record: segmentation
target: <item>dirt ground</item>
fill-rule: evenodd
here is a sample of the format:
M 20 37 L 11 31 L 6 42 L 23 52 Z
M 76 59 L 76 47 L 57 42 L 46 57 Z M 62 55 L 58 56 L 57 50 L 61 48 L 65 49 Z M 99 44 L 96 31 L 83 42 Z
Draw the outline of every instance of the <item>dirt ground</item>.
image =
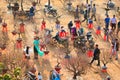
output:
M 25 21 L 25 34 L 22 34 L 22 38 L 24 38 L 23 45 L 28 45 L 32 47 L 33 47 L 33 40 L 35 35 L 33 31 L 36 25 L 38 29 L 40 29 L 41 23 L 44 17 L 46 22 L 47 28 L 52 29 L 52 26 L 54 31 L 52 34 L 55 35 L 56 32 L 55 27 L 55 18 L 49 17 L 48 16 L 46 17 L 44 16 L 43 11 L 44 6 L 47 2 L 47 0 L 41 0 L 41 4 L 37 5 L 36 9 L 41 10 L 37 12 L 34 18 L 35 24 L 30 21 Z M 111 80 L 120 80 L 120 63 L 119 59 L 118 61 L 113 60 L 112 62 L 108 63 L 107 68 L 108 66 L 108 72 L 103 74 L 103 73 L 100 72 L 100 67 L 96 67 L 96 63 L 95 62 L 91 68 L 90 66 L 86 74 L 81 76 L 83 79 L 84 80 L 103 80 L 108 74 L 111 78 Z M 54 69 L 55 65 L 57 64 L 57 60 L 56 56 L 53 55 L 57 53 L 58 52 L 54 49 L 49 47 L 50 52 L 48 56 L 40 57 L 39 56 L 39 60 L 34 60 L 33 57 L 33 53 L 31 53 L 32 58 L 31 58 L 30 62 L 35 64 L 35 67 L 38 69 L 36 70 L 41 72 L 43 76 L 43 80 L 48 80 L 49 75 L 49 71 L 53 69 Z M 103 21 L 105 17 L 105 11 L 103 8 L 106 6 L 103 4 L 107 2 L 107 0 L 93 0 L 96 5 L 97 9 L 97 17 L 98 21 L 96 22 L 94 22 L 94 27 L 92 31 L 94 38 L 95 42 L 98 44 L 101 49 L 106 48 L 110 48 L 110 43 L 108 42 L 103 41 L 103 31 L 100 37 L 95 34 L 96 26 L 98 26 L 99 21 L 102 23 L 101 26 L 104 27 L 104 21 Z M 7 9 L 7 5 L 8 5 L 5 0 L 0 0 L 0 16 L 1 14 L 3 18 L 3 20 L 4 18 L 8 25 L 8 34 L 10 39 L 9 43 L 9 47 L 7 47 L 6 51 L 9 51 L 14 44 L 13 43 L 16 39 L 19 36 L 14 36 L 10 33 L 13 31 L 13 27 L 14 23 L 17 23 L 16 29 L 17 27 L 17 30 L 20 22 L 19 20 L 14 20 L 12 14 Z M 51 0 L 52 5 L 58 10 L 58 14 L 61 15 L 62 15 L 59 19 L 62 25 L 67 29 L 67 25 L 70 20 L 74 21 L 74 19 L 73 15 L 69 14 L 67 10 L 66 10 L 62 0 Z M 60 80 L 71 80 L 72 76 L 72 74 L 68 72 L 68 71 L 63 68 L 61 70 L 61 74 L 63 74 L 62 79 Z M 73 6 L 76 7 L 76 5 L 78 5 L 82 3 L 85 3 L 85 0 L 70 0 L 73 2 Z M 27 10 L 29 9 L 31 4 L 29 0 L 24 0 L 24 9 Z M 84 23 L 81 24 L 84 29 L 85 29 L 85 33 L 89 30 L 84 21 Z M 120 2 L 120 0 L 112 0 L 115 2 L 116 6 L 119 6 Z M 113 10 L 109 12 L 111 19 L 113 14 L 116 14 L 114 10 Z M 83 19 L 82 15 L 79 16 L 82 16 L 80 17 L 81 21 Z M 117 18 L 119 21 L 119 17 L 117 14 Z M 42 35 L 41 31 L 39 35 L 39 36 Z M 119 35 L 118 38 L 120 37 Z

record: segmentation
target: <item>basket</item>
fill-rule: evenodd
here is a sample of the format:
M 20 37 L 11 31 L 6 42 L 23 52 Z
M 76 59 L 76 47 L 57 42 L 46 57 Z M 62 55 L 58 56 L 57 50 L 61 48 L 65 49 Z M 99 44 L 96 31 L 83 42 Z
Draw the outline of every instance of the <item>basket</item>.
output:
M 44 51 L 44 54 L 47 55 L 48 55 L 49 51 Z
M 14 36 L 15 35 L 17 34 L 17 30 L 16 32 L 15 30 L 11 32 Z

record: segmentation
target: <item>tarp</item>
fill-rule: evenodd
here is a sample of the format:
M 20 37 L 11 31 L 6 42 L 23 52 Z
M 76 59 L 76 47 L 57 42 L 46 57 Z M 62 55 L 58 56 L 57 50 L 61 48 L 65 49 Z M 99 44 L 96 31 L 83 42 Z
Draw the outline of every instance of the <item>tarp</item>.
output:
M 40 44 L 39 40 L 34 40 L 34 45 L 39 55 L 42 56 L 44 55 L 44 52 L 40 51 L 39 44 Z

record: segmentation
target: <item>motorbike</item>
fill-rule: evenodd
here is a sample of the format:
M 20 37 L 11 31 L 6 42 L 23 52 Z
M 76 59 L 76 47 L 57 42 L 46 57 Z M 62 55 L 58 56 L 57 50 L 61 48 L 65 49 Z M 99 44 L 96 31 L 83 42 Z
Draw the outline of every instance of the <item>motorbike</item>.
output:
M 87 40 L 86 40 L 84 35 L 82 35 L 78 37 L 74 40 L 74 44 L 73 42 L 74 47 L 81 49 L 82 52 L 85 53 L 87 49 L 86 44 Z
M 67 38 L 65 39 L 61 39 L 58 34 L 56 36 L 52 38 L 53 40 L 59 44 L 61 44 L 66 48 L 67 48 L 69 44 L 68 43 L 68 39 Z
M 95 41 L 94 43 L 93 38 L 91 32 L 88 32 L 86 36 L 87 36 L 87 40 L 89 44 L 89 48 L 93 49 L 94 47 Z
M 53 8 L 53 7 L 49 5 L 45 5 L 44 9 L 44 13 L 45 15 L 48 14 L 53 16 L 54 17 L 58 16 L 57 15 L 57 10 Z
M 17 11 L 19 10 L 19 4 L 17 2 L 12 5 L 10 2 L 9 5 L 7 6 L 8 10 Z

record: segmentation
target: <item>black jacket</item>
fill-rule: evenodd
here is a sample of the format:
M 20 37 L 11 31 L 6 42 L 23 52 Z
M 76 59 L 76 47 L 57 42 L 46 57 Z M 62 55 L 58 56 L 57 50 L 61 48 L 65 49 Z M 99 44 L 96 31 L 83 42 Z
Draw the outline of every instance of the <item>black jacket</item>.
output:
M 70 29 L 73 25 L 73 23 L 71 22 L 69 23 L 68 24 L 68 28 Z
M 94 57 L 96 60 L 99 59 L 100 53 L 100 49 L 96 48 L 94 51 Z
M 120 20 L 118 23 L 118 28 L 120 28 Z
M 117 42 L 116 45 L 116 51 L 119 51 L 119 42 Z

